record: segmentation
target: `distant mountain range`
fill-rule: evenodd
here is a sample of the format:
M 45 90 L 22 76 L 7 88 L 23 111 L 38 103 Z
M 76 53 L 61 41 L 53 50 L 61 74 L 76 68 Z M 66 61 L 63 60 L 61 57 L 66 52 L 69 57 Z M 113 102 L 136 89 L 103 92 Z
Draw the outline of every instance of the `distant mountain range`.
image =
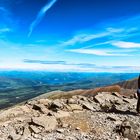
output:
M 114 84 L 115 83 L 120 83 L 123 81 L 138 77 L 137 73 L 128 74 L 130 73 L 125 74 L 123 73 L 86 73 L 62 72 L 54 72 L 34 71 L 0 71 L 0 108 L 2 108 L 10 106 L 35 97 L 44 93 L 57 90 L 68 91 L 79 89 L 93 89 L 97 87 L 102 87 Z

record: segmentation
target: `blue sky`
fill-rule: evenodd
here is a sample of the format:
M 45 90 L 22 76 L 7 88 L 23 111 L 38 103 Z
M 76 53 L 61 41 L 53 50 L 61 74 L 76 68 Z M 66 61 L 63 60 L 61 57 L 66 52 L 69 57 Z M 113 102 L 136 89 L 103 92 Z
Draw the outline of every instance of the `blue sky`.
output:
M 140 60 L 139 62 L 140 54 L 140 0 L 74 0 L 0 0 L 0 69 L 22 69 L 35 70 L 58 71 L 67 71 L 100 72 L 140 72 Z

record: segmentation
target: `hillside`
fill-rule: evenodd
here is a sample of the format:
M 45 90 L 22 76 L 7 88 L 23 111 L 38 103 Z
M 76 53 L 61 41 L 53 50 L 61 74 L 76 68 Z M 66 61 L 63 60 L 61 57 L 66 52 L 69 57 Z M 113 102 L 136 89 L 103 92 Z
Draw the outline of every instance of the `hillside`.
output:
M 136 89 L 123 89 L 129 87 L 130 87 L 131 83 L 137 83 L 137 79 L 123 82 L 116 85 L 91 89 L 80 89 L 68 91 L 64 91 L 58 90 L 43 94 L 36 97 L 20 105 L 17 105 L 8 109 L 2 110 L 0 112 L 0 140 L 23 140 L 27 139 L 40 140 L 44 139 L 45 140 L 94 140 L 92 139 L 101 140 L 117 140 L 138 140 L 140 136 L 140 122 L 139 117 L 136 112 L 136 106 L 137 100 L 135 95 Z M 44 84 L 44 89 L 41 85 L 39 91 L 43 91 L 46 87 Z M 27 89 L 25 93 L 29 93 Z M 36 88 L 39 89 L 39 87 Z
M 125 89 L 137 89 L 138 87 L 138 83 L 137 85 L 138 79 L 131 79 L 133 80 L 128 80 L 123 82 L 117 83 L 118 85 Z
M 121 96 L 118 92 L 111 93 L 113 92 L 100 92 L 95 95 L 91 94 L 90 93 L 91 97 L 87 97 L 79 95 L 73 95 L 71 97 L 55 99 L 55 100 L 45 98 L 45 95 L 36 99 L 26 102 L 25 104 L 16 106 L 6 110 L 0 112 L 0 140 L 24 140 L 26 139 L 37 140 L 89 140 L 97 139 L 95 140 L 127 140 L 137 140 L 140 136 L 140 120 L 136 113 L 135 109 L 136 105 L 136 98 L 128 98 Z M 76 91 L 71 91 L 71 95 L 72 93 Z M 54 93 L 57 94 L 57 92 Z

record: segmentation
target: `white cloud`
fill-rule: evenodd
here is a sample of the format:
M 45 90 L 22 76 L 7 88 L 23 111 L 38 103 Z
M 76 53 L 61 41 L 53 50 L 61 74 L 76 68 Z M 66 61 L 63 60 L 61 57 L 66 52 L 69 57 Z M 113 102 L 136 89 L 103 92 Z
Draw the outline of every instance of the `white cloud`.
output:
M 72 50 L 68 50 L 66 51 L 72 52 L 84 54 L 88 54 L 102 56 L 130 56 L 128 54 L 122 53 L 119 51 L 118 52 L 114 50 L 103 50 L 99 49 L 101 50 L 93 49 L 70 49 Z
M 100 33 L 90 34 L 84 34 L 76 35 L 70 39 L 62 43 L 62 46 L 68 46 L 75 45 L 77 43 L 82 43 L 90 41 L 94 39 L 100 38 L 104 37 L 109 36 L 115 33 L 119 33 L 125 30 L 123 29 L 119 29 L 111 28 L 107 28 L 106 31 Z
M 35 27 L 40 23 L 42 19 L 45 15 L 48 10 L 55 4 L 57 0 L 51 0 L 49 3 L 45 4 L 46 5 L 41 8 L 41 9 L 38 13 L 35 20 L 31 23 L 28 35 L 28 37 L 30 37 Z
M 49 71 L 66 72 L 74 71 L 77 72 L 138 72 L 140 71 L 140 67 L 138 66 L 109 66 L 97 65 L 99 66 L 94 65 L 91 67 L 81 67 L 81 65 L 72 65 L 56 64 L 51 65 L 49 64 L 31 64 L 20 62 L 21 61 L 16 62 L 8 61 L 10 62 L 6 61 L 8 62 L 1 62 L 0 65 L 0 70 L 29 70 L 33 71 L 31 70 L 39 70 L 37 71 L 42 70 Z
M 125 49 L 130 48 L 140 48 L 140 43 L 130 42 L 121 41 L 118 41 L 110 43 L 114 46 L 121 48 L 127 48 Z

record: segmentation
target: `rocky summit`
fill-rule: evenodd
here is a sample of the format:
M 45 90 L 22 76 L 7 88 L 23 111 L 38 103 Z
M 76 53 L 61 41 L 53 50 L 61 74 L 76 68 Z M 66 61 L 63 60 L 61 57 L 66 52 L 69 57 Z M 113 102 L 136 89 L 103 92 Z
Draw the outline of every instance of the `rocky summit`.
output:
M 54 100 L 45 98 L 39 98 L 28 101 L 24 104 L 15 106 L 11 108 L 4 110 L 0 112 L 0 140 L 140 140 L 140 117 L 135 110 L 137 101 L 136 97 L 127 97 L 123 96 L 116 92 L 115 93 L 107 92 L 101 92 L 99 93 L 88 97 L 79 95 L 73 95 L 72 97 L 55 99 Z

